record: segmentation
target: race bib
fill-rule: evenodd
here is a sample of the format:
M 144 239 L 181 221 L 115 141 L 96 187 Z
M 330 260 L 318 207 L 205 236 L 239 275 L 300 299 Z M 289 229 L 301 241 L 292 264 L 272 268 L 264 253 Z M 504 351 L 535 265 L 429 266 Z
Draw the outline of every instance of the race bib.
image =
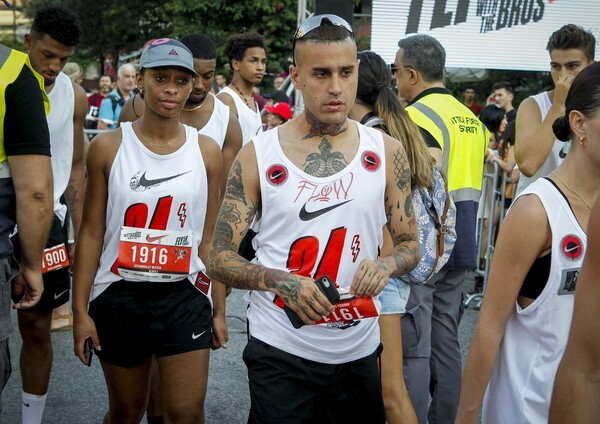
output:
M 63 268 L 69 266 L 70 264 L 68 253 L 65 244 L 61 242 L 61 244 L 48 248 L 43 251 L 42 260 L 42 273 L 45 273 Z
M 121 231 L 118 256 L 116 265 L 119 275 L 126 279 L 132 280 L 155 281 L 175 281 L 183 279 L 189 274 L 192 251 L 192 233 L 167 231 L 129 227 L 123 226 Z
M 340 300 L 333 305 L 334 309 L 328 316 L 323 318 L 314 324 L 347 323 L 349 323 L 367 318 L 377 317 L 379 314 L 372 298 L 356 298 L 349 294 L 342 294 Z

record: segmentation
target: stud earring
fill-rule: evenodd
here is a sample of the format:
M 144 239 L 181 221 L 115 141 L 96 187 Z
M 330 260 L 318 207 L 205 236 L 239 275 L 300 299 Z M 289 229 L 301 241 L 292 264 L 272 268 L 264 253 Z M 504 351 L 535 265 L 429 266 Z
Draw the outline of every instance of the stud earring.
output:
M 585 135 L 581 135 L 579 138 L 579 143 L 582 147 L 583 146 L 585 139 Z

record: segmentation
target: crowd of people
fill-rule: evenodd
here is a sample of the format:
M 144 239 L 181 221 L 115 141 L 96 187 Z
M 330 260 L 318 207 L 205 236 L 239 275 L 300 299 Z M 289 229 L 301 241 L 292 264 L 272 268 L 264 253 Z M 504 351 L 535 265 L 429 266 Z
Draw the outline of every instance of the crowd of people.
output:
M 272 92 L 261 95 L 257 89 L 267 71 L 268 41 L 256 33 L 232 34 L 223 46 L 232 78 L 218 73 L 215 42 L 203 34 L 149 40 L 137 64 L 122 64 L 115 80 L 102 74 L 96 92 L 87 95 L 81 86 L 82 68 L 70 62 L 82 31 L 74 13 L 55 6 L 38 9 L 21 53 L 0 45 L 0 281 L 0 391 L 10 376 L 11 301 L 17 313 L 21 344 L 22 423 L 42 423 L 52 365 L 52 317 L 72 325 L 75 355 L 87 366 L 95 354 L 101 363 L 109 398 L 104 423 L 203 422 L 211 349 L 227 348 L 226 297 L 231 288 L 247 291 L 248 342 L 240 359 L 246 364 L 251 402 L 248 423 L 478 423 L 562 422 L 564 417 L 584 423 L 599 417 L 596 257 L 600 234 L 600 157 L 595 149 L 600 140 L 600 64 L 594 62 L 596 40 L 590 32 L 569 23 L 549 36 L 548 46 L 554 90 L 531 96 L 515 108 L 512 84 L 496 82 L 485 106 L 477 103 L 471 85 L 460 102 L 444 85 L 446 49 L 431 35 L 413 34 L 400 39 L 393 65 L 388 65 L 375 51 L 357 51 L 352 26 L 338 15 L 314 15 L 303 22 L 293 35 L 289 75 L 276 76 Z M 441 184 L 456 217 L 449 223 L 457 238 L 448 261 L 422 284 L 408 284 L 401 278 L 422 264 L 418 227 L 424 223 L 413 207 L 415 193 L 428 193 Z M 464 280 L 480 267 L 489 270 L 482 306 L 463 373 L 458 330 L 463 311 Z M 287 76 L 304 108 L 297 111 L 283 87 Z M 479 222 L 495 244 L 492 257 L 477 232 Z M 492 171 L 509 184 L 493 186 L 483 178 Z M 97 130 L 91 142 L 84 136 L 84 128 Z M 502 223 L 493 211 L 507 212 Z

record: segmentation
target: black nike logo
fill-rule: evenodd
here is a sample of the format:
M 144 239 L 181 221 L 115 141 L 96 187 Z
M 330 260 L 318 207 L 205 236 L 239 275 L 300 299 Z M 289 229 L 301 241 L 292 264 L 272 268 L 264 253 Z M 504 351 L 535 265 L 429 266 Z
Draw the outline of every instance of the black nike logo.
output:
M 150 188 L 158 185 L 167 181 L 177 178 L 192 171 L 188 171 L 186 172 L 162 178 L 152 179 L 148 179 L 145 177 L 146 173 L 145 171 L 138 179 L 134 176 L 130 183 L 131 189 L 135 191 L 144 191 Z
M 330 211 L 353 200 L 351 199 L 344 202 L 334 205 L 318 210 L 309 213 L 306 209 L 306 202 L 303 206 L 299 214 L 299 218 L 303 221 L 308 221 L 313 219 Z

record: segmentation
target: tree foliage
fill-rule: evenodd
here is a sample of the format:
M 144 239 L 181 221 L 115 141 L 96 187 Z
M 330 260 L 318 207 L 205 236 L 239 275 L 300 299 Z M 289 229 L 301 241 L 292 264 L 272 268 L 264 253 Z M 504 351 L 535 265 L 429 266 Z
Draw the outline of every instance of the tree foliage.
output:
M 179 38 L 188 33 L 203 33 L 212 38 L 216 44 L 219 55 L 218 66 L 220 70 L 227 70 L 226 60 L 222 55 L 223 46 L 228 36 L 235 33 L 256 32 L 266 37 L 268 49 L 268 72 L 276 74 L 287 69 L 290 62 L 293 31 L 296 25 L 297 4 L 296 0 L 254 0 L 250 3 L 231 0 L 122 0 L 118 1 L 106 0 L 26 0 L 23 5 L 28 16 L 33 16 L 37 8 L 48 5 L 60 5 L 68 8 L 78 15 L 83 29 L 83 36 L 77 50 L 77 59 L 87 58 L 102 63 L 106 53 L 111 53 L 116 68 L 119 53 L 131 52 L 139 49 L 150 39 L 164 37 L 175 37 Z

